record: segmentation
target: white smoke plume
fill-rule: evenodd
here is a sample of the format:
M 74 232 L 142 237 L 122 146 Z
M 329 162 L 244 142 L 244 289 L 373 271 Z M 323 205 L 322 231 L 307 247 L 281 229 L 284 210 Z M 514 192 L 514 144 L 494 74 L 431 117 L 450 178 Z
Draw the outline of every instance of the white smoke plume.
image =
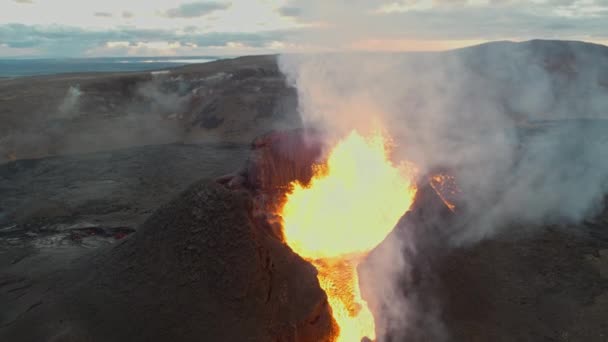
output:
M 76 116 L 78 114 L 78 110 L 79 100 L 82 94 L 80 88 L 77 84 L 76 86 L 70 86 L 68 89 L 65 97 L 58 109 L 58 117 L 65 118 Z
M 354 128 L 364 132 L 379 125 L 388 130 L 397 143 L 396 162 L 405 160 L 416 164 L 422 175 L 444 168 L 455 176 L 462 193 L 457 208 L 460 221 L 453 227 L 443 227 L 444 244 L 451 246 L 467 245 L 498 234 L 522 233 L 521 227 L 537 227 L 548 224 L 567 225 L 591 217 L 601 209 L 608 184 L 608 48 L 575 42 L 532 41 L 523 43 L 497 43 L 443 53 L 392 54 L 350 53 L 280 56 L 279 63 L 290 84 L 298 89 L 299 111 L 305 124 L 317 126 L 339 137 Z M 382 256 L 374 255 L 371 278 L 377 279 L 368 294 L 375 301 L 391 304 L 383 308 L 388 322 L 401 322 L 405 327 L 425 321 L 438 323 L 433 329 L 438 334 L 430 340 L 440 341 L 446 338 L 438 318 L 438 309 L 429 303 L 424 310 L 418 305 L 415 292 L 405 297 L 398 293 L 403 280 L 427 241 L 418 233 L 404 238 L 393 233 Z M 381 324 L 379 336 L 396 330 Z M 404 250 L 411 257 L 403 259 Z

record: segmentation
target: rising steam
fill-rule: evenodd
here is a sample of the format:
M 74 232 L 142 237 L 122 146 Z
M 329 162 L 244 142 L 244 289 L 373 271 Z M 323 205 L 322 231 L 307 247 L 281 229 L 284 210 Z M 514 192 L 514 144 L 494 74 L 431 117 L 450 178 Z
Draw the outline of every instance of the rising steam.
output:
M 63 117 L 71 117 L 78 114 L 78 110 L 79 100 L 82 93 L 78 85 L 74 86 L 70 86 L 67 91 L 66 95 L 58 109 L 58 114 Z
M 299 95 L 299 111 L 305 124 L 321 127 L 331 134 L 341 136 L 353 129 L 364 131 L 379 123 L 390 132 L 399 147 L 395 162 L 410 161 L 417 165 L 422 176 L 439 168 L 449 170 L 456 178 L 462 194 L 458 208 L 461 221 L 457 227 L 441 227 L 448 238 L 441 243 L 452 246 L 475 243 L 481 239 L 499 234 L 521 233 L 515 227 L 536 227 L 547 224 L 576 223 L 595 214 L 601 207 L 608 188 L 608 120 L 608 57 L 607 48 L 579 43 L 531 41 L 524 43 L 498 43 L 438 54 L 364 54 L 346 53 L 318 55 L 284 55 L 280 57 L 280 66 L 290 85 L 296 87 Z M 404 251 L 414 254 L 424 252 L 422 238 L 417 235 L 402 238 L 393 233 L 383 253 L 372 258 L 374 285 L 367 295 L 384 304 L 385 331 L 395 331 L 389 324 L 413 322 L 433 322 L 434 340 L 445 339 L 437 311 L 432 305 L 423 310 L 418 304 L 415 293 L 405 297 L 400 294 L 398 282 L 402 282 L 414 257 L 404 259 Z

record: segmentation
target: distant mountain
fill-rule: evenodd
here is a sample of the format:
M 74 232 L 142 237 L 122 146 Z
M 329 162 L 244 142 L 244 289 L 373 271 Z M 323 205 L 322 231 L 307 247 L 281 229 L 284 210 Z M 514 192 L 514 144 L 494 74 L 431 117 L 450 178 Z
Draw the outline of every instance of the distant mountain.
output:
M 565 119 L 572 118 L 608 118 L 608 46 L 575 41 L 533 40 L 519 43 L 507 42 L 493 42 L 447 53 L 457 55 L 473 73 L 477 73 L 500 93 L 501 100 L 506 109 L 525 120 Z

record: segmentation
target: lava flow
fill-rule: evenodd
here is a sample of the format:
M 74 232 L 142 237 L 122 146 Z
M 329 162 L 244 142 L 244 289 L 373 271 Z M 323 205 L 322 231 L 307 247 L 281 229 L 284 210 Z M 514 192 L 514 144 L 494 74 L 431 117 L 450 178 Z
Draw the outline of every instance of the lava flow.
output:
M 306 185 L 294 182 L 280 213 L 283 221 L 283 232 L 286 243 L 298 254 L 312 263 L 317 269 L 320 286 L 326 292 L 333 316 L 340 329 L 332 341 L 360 341 L 364 338 L 375 339 L 374 319 L 365 301 L 361 298 L 356 265 L 388 235 L 403 214 L 410 208 L 416 192 L 411 170 L 404 166 L 396 166 L 389 159 L 386 139 L 379 134 L 367 139 L 354 131 L 338 143 L 329 154 L 326 163 L 317 166 L 312 180 Z
M 445 174 L 436 174 L 431 177 L 429 183 L 446 206 L 449 209 L 454 212 L 456 208 L 455 204 L 449 199 L 458 195 L 460 191 L 456 185 L 455 178 L 452 176 Z

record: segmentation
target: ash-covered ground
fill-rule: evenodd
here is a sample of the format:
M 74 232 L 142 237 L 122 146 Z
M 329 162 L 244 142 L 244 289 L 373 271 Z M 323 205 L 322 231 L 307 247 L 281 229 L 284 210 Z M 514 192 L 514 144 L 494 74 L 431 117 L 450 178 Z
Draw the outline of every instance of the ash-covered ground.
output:
M 283 341 L 314 340 L 316 335 L 301 326 L 324 324 L 323 296 L 314 291 L 314 284 L 299 284 L 287 273 L 296 268 L 310 279 L 310 271 L 301 261 L 262 234 L 254 234 L 242 227 L 255 226 L 244 212 L 242 198 L 204 181 L 238 170 L 248 158 L 250 141 L 269 130 L 299 127 L 296 91 L 287 86 L 273 56 L 240 58 L 150 73 L 78 74 L 0 80 L 0 334 L 0 340 L 38 341 L 42 339 L 106 341 L 135 340 L 236 340 Z M 447 329 L 447 341 L 608 341 L 608 210 L 600 210 L 581 222 L 516 229 L 517 234 L 495 234 L 474 244 L 443 251 L 425 271 L 429 273 L 407 286 L 428 288 L 427 294 L 439 303 L 440 316 Z M 526 50 L 554 75 L 564 95 L 582 66 L 573 56 L 572 49 L 598 50 L 598 55 L 608 59 L 608 49 L 580 43 L 530 42 L 518 44 L 481 46 L 458 52 L 470 57 L 477 77 L 489 79 L 485 57 L 510 49 Z M 598 115 L 551 118 L 544 114 L 534 121 L 509 101 L 508 93 L 518 86 L 514 77 L 513 84 L 502 84 L 504 103 L 520 126 L 518 143 L 523 144 L 537 132 L 579 125 L 594 127 L 588 139 L 601 139 L 608 126 Z M 608 75 L 598 71 L 592 91 L 608 90 Z M 409 340 L 433 340 L 433 334 L 416 331 Z M 235 268 L 216 258 L 219 252 L 234 257 Z M 608 111 L 608 106 L 595 102 L 592 111 Z M 298 311 L 288 307 L 286 300 L 299 303 Z M 245 260 L 235 250 L 246 250 Z M 560 95 L 554 96 L 558 108 Z

